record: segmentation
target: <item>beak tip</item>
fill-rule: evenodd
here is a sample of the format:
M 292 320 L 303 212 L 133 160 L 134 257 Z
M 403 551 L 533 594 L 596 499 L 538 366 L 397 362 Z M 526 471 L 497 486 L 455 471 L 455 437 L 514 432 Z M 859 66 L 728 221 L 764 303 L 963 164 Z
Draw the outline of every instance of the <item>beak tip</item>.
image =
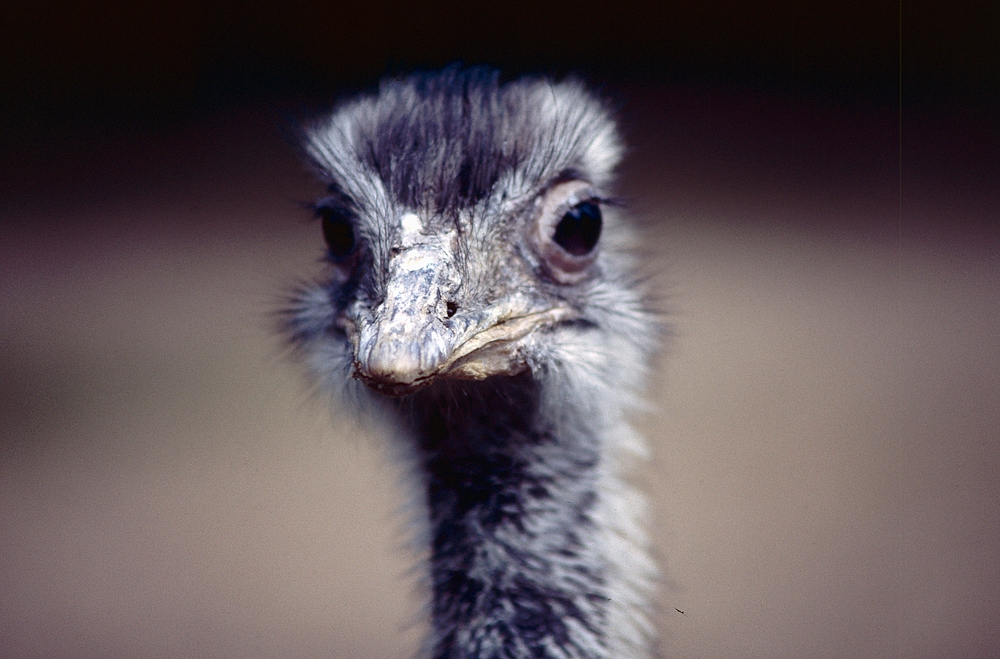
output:
M 391 389 L 413 389 L 421 384 L 428 382 L 447 360 L 449 352 L 439 339 L 430 333 L 417 339 L 408 341 L 401 337 L 376 336 L 370 341 L 362 341 L 354 362 L 354 376 L 380 391 Z

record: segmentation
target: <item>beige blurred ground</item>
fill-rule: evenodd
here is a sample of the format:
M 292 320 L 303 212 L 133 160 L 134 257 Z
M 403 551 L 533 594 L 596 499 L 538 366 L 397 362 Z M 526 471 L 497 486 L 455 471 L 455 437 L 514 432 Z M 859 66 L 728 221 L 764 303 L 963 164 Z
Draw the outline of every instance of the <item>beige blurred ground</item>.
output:
M 659 627 L 667 657 L 1000 657 L 1000 330 L 997 219 L 991 190 L 975 199 L 918 167 L 900 216 L 895 116 L 857 108 L 824 108 L 803 101 L 725 97 L 709 92 L 646 93 L 625 110 L 634 156 L 624 175 L 675 334 L 652 379 L 653 412 L 639 421 L 653 447 L 654 460 L 641 477 L 654 500 L 653 538 L 664 570 Z M 381 438 L 364 436 L 311 391 L 272 331 L 270 315 L 285 288 L 316 271 L 321 239 L 296 204 L 317 192 L 266 116 L 249 113 L 213 117 L 165 135 L 87 142 L 25 157 L 8 172 L 0 263 L 0 657 L 272 657 L 403 658 L 415 651 L 421 622 L 395 477 Z

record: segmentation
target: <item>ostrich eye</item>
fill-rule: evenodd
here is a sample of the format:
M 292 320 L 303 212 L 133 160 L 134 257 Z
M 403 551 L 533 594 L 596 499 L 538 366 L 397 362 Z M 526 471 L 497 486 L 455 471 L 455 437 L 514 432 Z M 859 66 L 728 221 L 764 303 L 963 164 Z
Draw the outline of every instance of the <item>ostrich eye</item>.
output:
M 598 258 L 598 245 L 601 236 L 603 221 L 599 195 L 588 181 L 577 178 L 571 178 L 554 184 L 536 200 L 536 212 L 528 237 L 535 252 L 540 258 L 545 276 L 561 284 L 575 285 L 596 274 L 596 270 L 591 267 Z
M 600 209 L 596 202 L 584 201 L 572 207 L 562 218 L 557 225 L 553 237 L 554 242 L 564 249 L 569 254 L 579 257 L 589 254 L 595 247 L 600 237 L 602 225 L 602 218 Z
M 350 220 L 343 212 L 336 209 L 321 208 L 318 213 L 322 219 L 322 226 L 323 234 L 330 256 L 335 260 L 345 258 L 353 252 L 355 245 L 354 229 Z

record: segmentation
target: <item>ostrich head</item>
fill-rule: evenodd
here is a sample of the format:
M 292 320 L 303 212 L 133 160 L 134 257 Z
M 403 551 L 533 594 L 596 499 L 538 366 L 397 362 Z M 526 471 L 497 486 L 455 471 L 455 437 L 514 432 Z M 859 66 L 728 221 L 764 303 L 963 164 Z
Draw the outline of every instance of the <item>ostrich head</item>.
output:
M 378 96 L 359 98 L 310 128 L 305 149 L 331 194 L 316 203 L 328 249 L 331 281 L 301 296 L 293 317 L 293 331 L 298 342 L 321 340 L 325 348 L 312 362 L 326 381 L 338 388 L 356 379 L 387 395 L 404 395 L 443 378 L 475 379 L 574 366 L 583 367 L 583 377 L 601 378 L 599 356 L 627 362 L 622 352 L 649 347 L 641 298 L 636 292 L 628 256 L 620 252 L 628 238 L 609 198 L 609 184 L 622 150 L 606 109 L 577 84 L 524 80 L 499 87 L 492 71 L 452 71 L 385 83 Z
M 434 657 L 643 657 L 646 630 L 643 595 L 652 572 L 636 522 L 641 507 L 619 476 L 620 455 L 639 445 L 622 416 L 635 399 L 656 336 L 627 252 L 632 241 L 609 189 L 622 150 L 607 108 L 578 83 L 525 79 L 501 85 L 494 71 L 453 69 L 384 82 L 377 94 L 356 98 L 306 129 L 305 151 L 329 193 L 315 204 L 327 247 L 328 276 L 321 283 L 298 292 L 287 318 L 288 332 L 321 382 L 333 392 L 354 392 L 380 413 L 394 418 L 422 476 L 416 495 L 426 510 L 430 537 L 433 633 L 426 648 Z

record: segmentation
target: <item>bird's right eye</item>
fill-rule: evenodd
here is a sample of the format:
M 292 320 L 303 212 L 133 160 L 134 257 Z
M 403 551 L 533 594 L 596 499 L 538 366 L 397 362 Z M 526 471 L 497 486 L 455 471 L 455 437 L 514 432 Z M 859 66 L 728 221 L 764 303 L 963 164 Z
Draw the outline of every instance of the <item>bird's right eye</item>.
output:
M 335 260 L 340 260 L 349 256 L 353 253 L 355 246 L 354 226 L 350 218 L 341 210 L 330 208 L 320 208 L 318 212 L 321 218 L 323 234 L 330 256 Z

